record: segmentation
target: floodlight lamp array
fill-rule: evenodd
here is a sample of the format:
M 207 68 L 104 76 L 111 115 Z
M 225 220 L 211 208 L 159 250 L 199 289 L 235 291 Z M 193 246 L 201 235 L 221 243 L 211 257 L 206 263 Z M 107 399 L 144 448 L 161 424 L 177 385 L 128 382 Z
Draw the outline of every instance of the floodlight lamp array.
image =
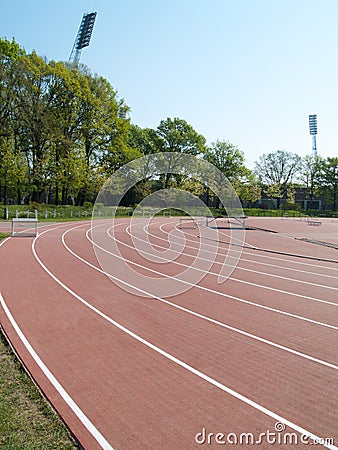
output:
M 93 13 L 84 14 L 83 17 L 78 34 L 76 45 L 76 49 L 79 50 L 89 45 L 94 25 L 97 13 L 93 11 Z
M 309 121 L 310 135 L 316 135 L 317 133 L 317 115 L 309 115 Z

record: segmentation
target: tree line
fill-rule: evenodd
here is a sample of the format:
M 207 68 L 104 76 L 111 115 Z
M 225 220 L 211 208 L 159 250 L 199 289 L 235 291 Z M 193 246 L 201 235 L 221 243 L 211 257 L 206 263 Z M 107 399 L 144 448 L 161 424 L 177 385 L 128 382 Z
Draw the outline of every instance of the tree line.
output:
M 100 188 L 112 173 L 128 162 L 145 155 L 160 152 L 177 152 L 196 155 L 215 165 L 232 183 L 242 201 L 250 206 L 260 199 L 263 191 L 272 198 L 277 199 L 277 207 L 283 197 L 293 202 L 297 185 L 306 185 L 310 198 L 320 194 L 324 196 L 327 204 L 333 210 L 337 210 L 338 182 L 338 158 L 301 158 L 297 155 L 281 150 L 260 156 L 253 171 L 246 168 L 244 153 L 227 140 L 218 140 L 210 145 L 206 144 L 206 139 L 184 120 L 177 117 L 162 120 L 156 129 L 139 127 L 131 122 L 129 115 L 130 109 L 107 80 L 99 75 L 93 75 L 85 65 L 76 66 L 63 62 L 49 61 L 33 52 L 29 54 L 14 40 L 0 39 L 0 202 L 19 204 L 33 202 L 59 205 L 64 204 L 82 205 L 86 202 L 94 202 Z M 210 205 L 218 206 L 218 201 L 210 190 L 195 180 L 185 177 L 168 174 L 157 179 L 149 179 L 135 185 L 123 201 L 127 204 L 137 203 L 151 192 L 160 188 L 181 187 L 201 197 Z

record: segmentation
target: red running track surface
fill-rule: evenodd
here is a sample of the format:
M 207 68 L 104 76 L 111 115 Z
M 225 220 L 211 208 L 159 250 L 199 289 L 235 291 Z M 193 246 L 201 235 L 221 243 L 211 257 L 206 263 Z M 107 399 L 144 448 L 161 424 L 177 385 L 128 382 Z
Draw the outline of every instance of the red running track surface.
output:
M 243 439 L 255 439 L 258 448 L 307 448 L 314 441 L 301 438 L 303 433 L 322 439 L 323 448 L 337 448 L 338 438 L 338 349 L 337 342 L 338 320 L 338 254 L 336 249 L 297 240 L 312 233 L 320 234 L 320 240 L 334 242 L 336 230 L 329 221 L 316 230 L 309 231 L 307 224 L 289 219 L 248 219 L 248 225 L 257 229 L 248 230 L 239 263 L 226 282 L 219 284 L 217 278 L 229 246 L 229 228 L 219 221 L 218 248 L 210 241 L 210 256 L 216 259 L 198 284 L 171 298 L 153 295 L 150 281 L 147 295 L 112 281 L 103 271 L 93 249 L 89 222 L 50 225 L 40 229 L 39 238 L 11 238 L 1 244 L 0 317 L 3 329 L 33 377 L 85 449 L 107 448 L 122 449 L 175 449 L 217 448 Z M 171 233 L 179 224 L 178 219 L 155 218 L 145 228 L 142 222 L 131 230 L 127 219 L 93 223 L 102 234 L 100 243 L 110 252 L 112 239 L 119 245 L 120 255 L 112 256 L 111 275 L 133 284 L 133 277 L 123 273 L 122 261 L 144 276 L 169 279 L 173 283 L 181 283 L 173 277 L 191 265 L 201 239 L 197 229 L 183 229 L 180 235 Z M 168 249 L 170 240 L 179 243 L 185 237 L 183 250 L 172 263 L 167 263 L 158 256 L 156 261 L 149 261 L 135 249 L 138 239 L 144 239 L 145 232 L 157 251 Z M 290 444 L 285 433 L 294 433 Z

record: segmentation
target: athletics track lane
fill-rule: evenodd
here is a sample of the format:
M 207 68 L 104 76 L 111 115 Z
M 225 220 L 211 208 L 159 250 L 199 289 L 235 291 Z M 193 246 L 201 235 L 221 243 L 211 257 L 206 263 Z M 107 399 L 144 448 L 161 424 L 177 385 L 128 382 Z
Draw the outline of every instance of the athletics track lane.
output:
M 14 293 L 12 283 L 3 282 L 1 289 L 21 327 L 30 335 L 40 355 L 68 388 L 79 404 L 93 419 L 103 433 L 116 448 L 133 448 L 137 441 L 139 448 L 194 448 L 193 437 L 203 426 L 212 431 L 251 431 L 273 429 L 274 421 L 230 396 L 205 383 L 132 340 L 77 302 L 44 273 L 32 258 L 29 247 L 30 239 L 7 242 L 1 250 L 9 249 L 17 255 L 22 252 L 21 262 L 16 258 L 8 261 L 9 269 L 26 275 L 16 282 Z M 299 419 L 301 425 L 308 425 L 325 436 L 332 432 L 335 418 L 335 392 L 322 383 L 324 379 L 329 386 L 334 386 L 336 371 L 268 347 L 193 317 L 152 300 L 129 296 L 100 273 L 81 263 L 60 245 L 63 227 L 38 238 L 37 253 L 52 272 L 80 295 L 145 338 L 223 382 L 243 390 L 257 401 L 264 402 L 290 419 Z M 66 236 L 73 250 L 95 263 L 91 249 L 86 242 L 83 225 Z M 224 315 L 232 318 L 236 310 L 230 310 Z M 317 403 L 313 409 L 314 398 L 308 392 L 315 392 Z M 262 310 L 256 316 L 256 333 Z M 320 328 L 320 332 L 331 336 L 331 331 Z M 207 298 L 198 295 L 196 304 Z M 279 315 L 274 327 L 282 325 Z M 189 303 L 192 296 L 189 291 L 186 295 Z M 285 379 L 293 382 L 285 386 Z M 216 306 L 221 303 L 211 298 Z M 244 314 L 243 325 L 248 316 Z M 263 370 L 262 361 L 267 363 Z

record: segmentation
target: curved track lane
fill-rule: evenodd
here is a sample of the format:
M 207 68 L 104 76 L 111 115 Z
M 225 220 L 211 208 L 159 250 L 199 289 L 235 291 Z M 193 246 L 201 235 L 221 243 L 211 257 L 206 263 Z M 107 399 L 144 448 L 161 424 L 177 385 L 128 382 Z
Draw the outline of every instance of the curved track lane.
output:
M 153 296 L 146 297 L 134 286 L 135 296 L 130 291 L 133 287 L 132 278 L 115 284 L 111 278 L 123 278 L 119 270 L 119 258 L 114 256 L 110 274 L 105 274 L 96 259 L 92 244 L 89 223 L 71 223 L 48 228 L 35 240 L 24 238 L 10 239 L 1 246 L 1 325 L 35 379 L 85 448 L 156 449 L 190 449 L 204 447 L 194 439 L 203 430 L 211 434 L 209 447 L 220 447 L 215 440 L 216 433 L 251 433 L 258 439 L 260 433 L 274 430 L 275 422 L 281 422 L 300 439 L 302 433 L 338 441 L 336 422 L 338 414 L 337 379 L 338 361 L 337 336 L 338 319 L 337 314 L 338 264 L 262 253 L 245 248 L 238 266 L 225 283 L 217 284 L 217 273 L 228 244 L 221 242 L 213 267 L 198 285 L 170 299 Z M 97 222 L 93 225 L 102 228 L 104 249 L 109 253 L 112 232 L 120 247 L 122 256 L 133 263 L 133 269 L 149 277 L 170 277 L 191 264 L 192 257 L 196 255 L 199 238 L 190 230 L 185 231 L 184 251 L 171 263 L 146 261 L 133 247 L 137 239 L 147 237 L 159 252 L 168 249 L 168 238 L 177 246 L 182 238 L 171 233 L 179 221 L 172 219 L 156 219 L 145 229 L 132 228 L 132 236 L 128 234 L 129 220 L 122 219 L 114 223 Z M 286 236 L 266 235 L 259 241 L 258 232 L 249 244 L 283 250 Z M 320 251 L 307 243 L 292 241 L 294 253 L 316 258 Z M 330 248 L 325 254 L 326 260 L 338 254 Z M 296 448 L 293 444 L 278 444 L 280 448 Z M 272 448 L 263 438 L 260 448 Z M 130 284 L 128 293 L 122 286 L 126 281 Z M 327 441 L 326 448 L 338 448 Z M 297 448 L 308 448 L 300 443 Z

